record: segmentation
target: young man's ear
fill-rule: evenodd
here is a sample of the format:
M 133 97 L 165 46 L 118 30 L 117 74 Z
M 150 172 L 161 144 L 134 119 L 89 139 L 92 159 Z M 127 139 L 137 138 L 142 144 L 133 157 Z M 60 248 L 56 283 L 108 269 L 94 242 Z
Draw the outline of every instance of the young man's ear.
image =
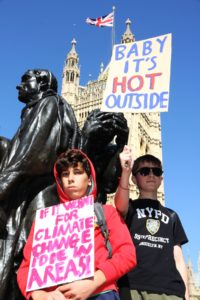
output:
M 92 180 L 91 175 L 88 180 L 88 186 L 91 186 L 92 184 Z

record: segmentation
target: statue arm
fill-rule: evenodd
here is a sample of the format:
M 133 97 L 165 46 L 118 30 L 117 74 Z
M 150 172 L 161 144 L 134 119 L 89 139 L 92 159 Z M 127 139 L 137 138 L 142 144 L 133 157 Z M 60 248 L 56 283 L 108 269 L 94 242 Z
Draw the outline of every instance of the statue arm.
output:
M 121 168 L 119 158 L 119 154 L 127 143 L 129 131 L 126 120 L 123 114 L 119 113 L 106 113 L 99 110 L 94 110 L 88 117 L 83 127 L 82 133 L 83 139 L 83 149 L 88 155 L 92 161 L 96 170 L 98 191 L 103 193 L 102 194 L 115 192 L 118 185 L 118 178 L 121 173 Z

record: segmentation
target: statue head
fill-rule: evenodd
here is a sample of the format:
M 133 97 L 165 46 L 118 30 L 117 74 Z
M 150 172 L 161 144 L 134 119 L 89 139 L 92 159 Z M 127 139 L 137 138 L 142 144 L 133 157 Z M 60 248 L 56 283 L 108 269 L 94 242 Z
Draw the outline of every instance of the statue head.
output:
M 19 92 L 18 93 L 18 99 L 22 102 L 27 103 L 42 98 L 43 94 L 48 91 L 52 90 L 57 93 L 57 80 L 54 75 L 50 71 L 43 69 L 34 69 L 32 70 L 28 70 L 21 78 L 21 84 L 16 87 Z

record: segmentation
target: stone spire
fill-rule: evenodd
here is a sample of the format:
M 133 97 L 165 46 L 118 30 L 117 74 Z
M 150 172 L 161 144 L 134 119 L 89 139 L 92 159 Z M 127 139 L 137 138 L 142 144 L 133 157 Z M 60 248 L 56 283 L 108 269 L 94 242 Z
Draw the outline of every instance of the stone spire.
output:
M 63 70 L 62 91 L 62 95 L 70 104 L 75 102 L 78 98 L 78 90 L 80 79 L 80 69 L 78 63 L 79 63 L 79 59 L 78 55 L 76 51 L 76 41 L 74 38 L 71 43 L 72 45 L 71 49 L 67 55 Z
M 198 271 L 200 275 L 200 253 L 199 251 L 198 258 Z
M 103 73 L 104 69 L 104 65 L 103 62 L 101 62 L 100 67 L 100 74 Z
M 76 51 L 76 43 L 77 43 L 75 39 L 73 37 L 72 43 L 71 41 L 72 47 L 70 51 L 67 56 L 66 63 L 67 63 L 71 61 L 75 61 L 73 62 L 78 63 L 78 55 Z
M 122 36 L 121 41 L 121 43 L 130 43 L 135 41 L 135 37 L 133 33 L 132 33 L 130 28 L 131 22 L 129 18 L 126 21 L 126 30 Z

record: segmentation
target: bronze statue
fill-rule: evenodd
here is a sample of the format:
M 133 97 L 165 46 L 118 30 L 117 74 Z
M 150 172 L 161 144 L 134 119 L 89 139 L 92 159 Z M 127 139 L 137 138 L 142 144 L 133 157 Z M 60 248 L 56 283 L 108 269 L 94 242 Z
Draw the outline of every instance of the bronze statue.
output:
M 120 173 L 120 166 L 118 160 L 118 154 L 122 149 L 123 145 L 127 143 L 128 131 L 126 120 L 122 114 L 103 113 L 98 110 L 91 112 L 81 132 L 78 126 L 77 121 L 72 108 L 62 97 L 57 94 L 57 81 L 53 74 L 47 70 L 36 69 L 25 72 L 21 79 L 21 84 L 17 86 L 19 101 L 26 103 L 21 115 L 21 123 L 15 135 L 11 140 L 1 137 L 0 142 L 0 287 L 0 300 L 18 300 L 23 299 L 17 286 L 15 273 L 21 261 L 23 247 L 29 232 L 36 209 L 47 206 L 57 204 L 57 195 L 52 176 L 53 165 L 58 155 L 67 149 L 74 148 L 81 148 L 86 152 L 93 162 L 97 173 L 97 183 L 99 191 L 99 201 L 106 202 L 106 194 L 114 192 L 117 186 L 117 178 Z M 116 142 L 112 141 L 116 136 Z
M 2 227 L 0 245 L 0 280 L 1 284 L 0 295 L 0 299 L 12 299 L 17 298 L 16 293 L 16 284 L 11 278 L 18 239 L 20 232 L 20 225 L 26 214 L 27 209 L 29 205 L 39 192 L 48 186 L 52 183 L 52 173 L 53 163 L 58 155 L 66 149 L 73 147 L 78 147 L 80 139 L 78 125 L 71 106 L 57 94 L 57 81 L 51 72 L 44 70 L 28 70 L 22 77 L 21 83 L 17 88 L 19 92 L 18 97 L 20 101 L 26 103 L 21 115 L 21 124 L 15 135 L 11 140 L 2 158 L 0 166 L 0 206 L 1 210 L 0 217 L 6 215 L 7 223 L 5 228 L 3 223 L 5 218 L 1 219 L 0 223 Z

